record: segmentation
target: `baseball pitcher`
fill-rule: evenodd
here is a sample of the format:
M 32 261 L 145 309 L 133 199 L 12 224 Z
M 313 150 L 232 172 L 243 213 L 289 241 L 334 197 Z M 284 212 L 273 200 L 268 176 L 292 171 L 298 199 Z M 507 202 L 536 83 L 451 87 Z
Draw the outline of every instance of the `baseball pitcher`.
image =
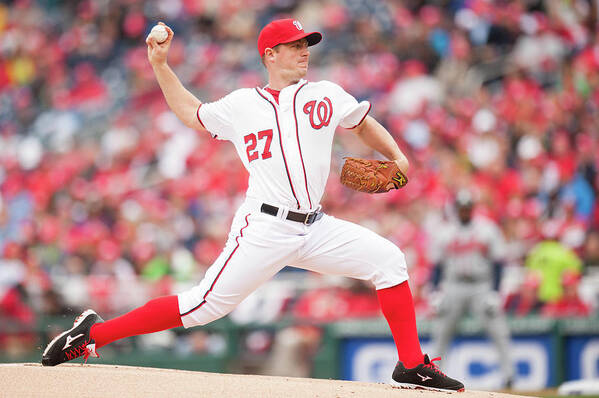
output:
M 310 82 L 305 80 L 310 57 L 309 47 L 321 42 L 322 36 L 320 32 L 305 32 L 299 21 L 292 18 L 272 21 L 262 29 L 258 37 L 257 48 L 268 74 L 268 84 L 264 87 L 239 89 L 214 102 L 203 103 L 185 88 L 167 63 L 167 55 L 174 33 L 167 26 L 168 38 L 160 44 L 150 35 L 146 41 L 149 61 L 169 107 L 186 126 L 233 144 L 250 177 L 246 199 L 236 212 L 225 247 L 197 286 L 180 294 L 153 299 L 145 305 L 115 319 L 104 321 L 92 310 L 85 311 L 75 322 L 74 326 L 54 339 L 43 352 L 42 364 L 52 366 L 82 356 L 96 356 L 99 348 L 121 338 L 182 326 L 187 328 L 206 324 L 226 315 L 253 291 L 287 265 L 327 274 L 340 275 L 370 281 L 375 286 L 383 313 L 388 322 L 400 357 L 390 382 L 397 387 L 452 391 L 464 390 L 463 384 L 443 374 L 420 349 L 404 254 L 394 244 L 364 227 L 327 215 L 319 204 L 329 175 L 333 138 L 338 126 L 350 129 L 368 146 L 388 158 L 387 162 L 367 161 L 351 162 L 344 170 L 344 183 L 364 192 L 383 192 L 405 185 L 408 161 L 388 131 L 369 115 L 370 103 L 358 101 L 336 84 L 329 81 Z

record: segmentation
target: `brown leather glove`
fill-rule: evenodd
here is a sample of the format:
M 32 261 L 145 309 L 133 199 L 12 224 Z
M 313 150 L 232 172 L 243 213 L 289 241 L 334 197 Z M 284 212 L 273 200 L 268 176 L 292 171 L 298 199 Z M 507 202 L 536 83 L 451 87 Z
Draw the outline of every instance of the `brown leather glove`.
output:
M 346 157 L 341 173 L 340 179 L 342 184 L 357 191 L 369 193 L 380 193 L 387 192 L 392 189 L 398 189 L 406 185 L 408 181 L 407 177 L 403 174 L 394 161 L 369 160 L 360 158 Z

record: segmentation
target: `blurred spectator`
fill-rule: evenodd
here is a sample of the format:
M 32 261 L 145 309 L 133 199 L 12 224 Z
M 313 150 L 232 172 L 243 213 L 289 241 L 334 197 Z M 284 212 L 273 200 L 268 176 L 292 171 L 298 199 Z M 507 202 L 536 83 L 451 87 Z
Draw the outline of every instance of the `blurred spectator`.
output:
M 555 241 L 547 240 L 536 245 L 531 251 L 527 257 L 526 262 L 526 267 L 530 270 L 539 272 L 542 277 L 541 284 L 539 290 L 539 299 L 544 302 L 554 301 L 560 299 L 563 293 L 562 286 L 562 274 L 567 270 L 577 272 L 581 272 L 582 266 L 581 261 L 575 253 L 560 243 Z
M 24 292 L 21 286 L 16 286 L 0 292 L 0 323 L 2 332 L 0 332 L 0 349 L 5 352 L 10 356 L 17 357 L 28 352 L 30 346 L 36 342 L 35 335 L 33 331 L 35 326 L 35 315 L 32 309 L 26 302 Z
M 541 277 L 535 272 L 529 272 L 524 278 L 516 292 L 509 294 L 505 301 L 504 306 L 506 314 L 519 317 L 521 316 L 538 315 L 543 305 L 538 296 L 538 292 L 541 281 Z
M 588 231 L 584 244 L 582 254 L 582 260 L 584 267 L 584 272 L 590 275 L 599 275 L 599 230 L 595 229 Z
M 27 352 L 30 346 L 35 343 L 35 336 L 32 332 L 36 318 L 33 310 L 29 304 L 24 286 L 26 275 L 25 265 L 20 258 L 21 253 L 18 247 L 13 242 L 5 247 L 4 257 L 0 259 L 0 351 L 5 351 L 9 356 L 16 357 Z
M 563 293 L 559 299 L 546 303 L 542 310 L 542 315 L 548 317 L 560 318 L 565 317 L 584 317 L 589 315 L 590 311 L 589 307 L 579 296 L 578 291 L 580 279 L 580 275 L 578 272 L 570 270 L 565 270 L 561 276 L 561 282 Z
M 321 330 L 317 327 L 308 325 L 297 325 L 292 327 L 288 327 L 281 330 L 275 335 L 270 355 L 263 368 L 263 372 L 268 375 L 292 377 L 310 377 L 312 370 L 312 360 L 320 345 L 322 334 Z
M 581 280 L 579 292 L 583 300 L 591 306 L 591 311 L 597 311 L 599 308 L 599 230 L 593 229 L 588 231 L 582 251 L 583 273 Z
M 72 315 L 76 312 L 66 306 L 61 296 L 52 287 L 43 293 L 41 308 L 40 309 L 42 313 L 48 316 L 57 316 Z

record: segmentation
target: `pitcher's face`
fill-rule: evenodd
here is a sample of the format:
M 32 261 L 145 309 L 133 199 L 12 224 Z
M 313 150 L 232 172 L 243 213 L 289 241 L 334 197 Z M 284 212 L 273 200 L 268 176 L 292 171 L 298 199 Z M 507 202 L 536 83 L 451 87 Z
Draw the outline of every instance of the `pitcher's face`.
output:
M 304 77 L 307 73 L 310 53 L 308 49 L 308 40 L 304 38 L 299 40 L 288 43 L 279 44 L 274 52 L 273 50 L 274 61 L 272 65 L 274 69 L 297 80 Z

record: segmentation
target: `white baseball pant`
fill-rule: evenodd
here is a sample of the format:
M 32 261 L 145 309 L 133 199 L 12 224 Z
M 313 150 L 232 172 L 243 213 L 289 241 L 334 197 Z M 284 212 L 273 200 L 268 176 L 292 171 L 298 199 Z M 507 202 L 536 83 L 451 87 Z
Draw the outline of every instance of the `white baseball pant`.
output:
M 183 324 L 186 328 L 209 323 L 224 316 L 234 309 L 239 303 L 263 283 L 271 278 L 284 267 L 288 265 L 325 274 L 338 275 L 371 281 L 377 290 L 400 284 L 408 279 L 405 257 L 401 250 L 390 241 L 359 225 L 324 214 L 322 218 L 311 225 L 285 219 L 288 209 L 280 209 L 276 217 L 260 212 L 261 202 L 248 198 L 236 212 L 226 244 L 220 255 L 207 271 L 202 281 L 196 286 L 178 295 L 180 312 Z

